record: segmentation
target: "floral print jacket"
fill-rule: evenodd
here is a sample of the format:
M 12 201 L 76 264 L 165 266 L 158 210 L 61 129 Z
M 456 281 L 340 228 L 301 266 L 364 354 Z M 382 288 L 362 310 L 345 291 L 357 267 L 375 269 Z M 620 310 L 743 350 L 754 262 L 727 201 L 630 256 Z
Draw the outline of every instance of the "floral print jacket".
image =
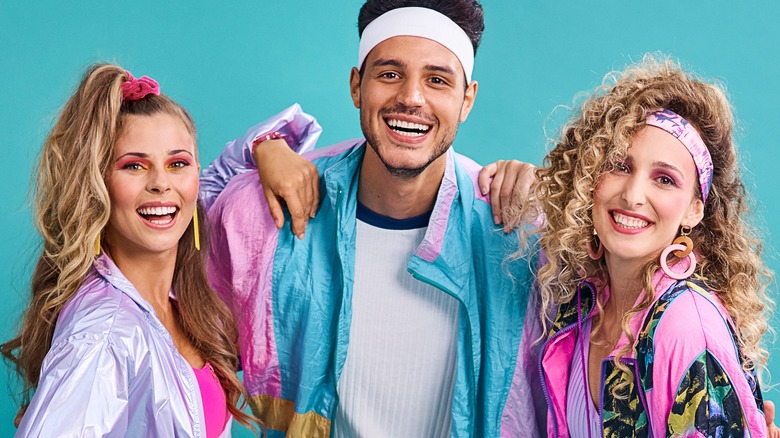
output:
M 718 298 L 704 288 L 702 283 L 692 279 L 677 281 L 659 272 L 653 278 L 657 298 L 649 308 L 633 317 L 630 326 L 636 340 L 631 350 L 621 359 L 634 373 L 630 377 L 614 364 L 614 356 L 628 341 L 624 333 L 613 351 L 601 364 L 601 395 L 598 403 L 603 437 L 660 437 L 669 436 L 702 437 L 764 437 L 766 432 L 761 393 L 755 374 L 742 371 L 742 360 L 731 320 Z M 569 370 L 577 337 L 584 322 L 596 314 L 596 287 L 588 281 L 582 281 L 573 299 L 558 308 L 540 356 L 540 370 L 548 408 L 548 435 L 558 437 L 569 437 L 566 414 L 566 404 Z M 630 382 L 626 397 L 615 397 L 612 390 L 624 379 Z

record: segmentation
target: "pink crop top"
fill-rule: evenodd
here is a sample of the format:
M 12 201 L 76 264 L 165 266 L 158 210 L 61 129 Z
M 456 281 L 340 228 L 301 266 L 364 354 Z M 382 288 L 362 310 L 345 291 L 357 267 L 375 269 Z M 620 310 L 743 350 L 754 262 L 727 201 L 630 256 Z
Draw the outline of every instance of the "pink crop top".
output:
M 227 405 L 225 393 L 211 365 L 207 362 L 202 369 L 193 368 L 199 386 L 204 409 L 206 436 L 208 438 L 217 438 L 224 431 L 226 423 L 230 417 Z

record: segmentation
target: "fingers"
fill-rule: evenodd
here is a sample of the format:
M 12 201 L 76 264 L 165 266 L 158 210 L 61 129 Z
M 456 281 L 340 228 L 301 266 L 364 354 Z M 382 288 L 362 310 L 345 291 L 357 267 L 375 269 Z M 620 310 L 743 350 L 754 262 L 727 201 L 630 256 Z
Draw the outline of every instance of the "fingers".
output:
M 277 228 L 281 229 L 284 224 L 284 216 L 281 204 L 280 203 L 280 198 L 277 197 L 270 188 L 263 187 L 264 195 L 267 201 L 268 206 L 271 215 Z
M 482 195 L 485 196 L 488 194 L 490 185 L 490 179 L 495 175 L 498 168 L 497 163 L 491 163 L 481 169 L 478 178 L 478 186 Z
M 312 166 L 314 173 L 313 178 L 310 179 L 311 193 L 312 198 L 311 203 L 310 217 L 314 218 L 318 209 L 320 200 L 319 185 L 319 176 L 315 166 Z
M 504 224 L 504 231 L 507 233 L 515 227 L 509 222 L 514 222 L 509 207 L 515 203 L 517 197 L 516 190 L 516 185 L 518 178 L 517 170 L 519 162 L 513 161 L 509 161 L 504 167 L 504 178 L 497 197 L 500 202 L 500 207 L 499 211 L 500 217 L 500 222 Z
M 292 223 L 291 225 L 293 234 L 295 234 L 299 239 L 303 239 L 305 231 L 309 218 L 309 212 L 304 206 L 300 197 L 296 195 L 292 196 L 287 196 L 284 198 L 291 217 Z
M 505 161 L 500 160 L 493 164 L 497 169 L 489 186 L 490 200 L 491 207 L 494 224 L 498 225 L 501 224 L 501 212 L 502 206 L 500 196 L 506 174 L 506 170 Z

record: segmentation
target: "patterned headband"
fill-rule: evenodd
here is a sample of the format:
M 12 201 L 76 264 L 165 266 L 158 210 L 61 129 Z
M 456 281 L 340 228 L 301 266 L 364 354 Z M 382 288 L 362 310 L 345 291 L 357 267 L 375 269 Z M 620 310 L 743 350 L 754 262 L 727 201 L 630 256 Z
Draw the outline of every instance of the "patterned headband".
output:
M 699 183 L 703 201 L 706 202 L 711 186 L 713 174 L 713 165 L 712 158 L 709 151 L 700 135 L 690 123 L 679 115 L 668 109 L 664 109 L 650 113 L 646 119 L 646 124 L 660 128 L 677 138 L 686 148 L 693 158 L 698 174 Z

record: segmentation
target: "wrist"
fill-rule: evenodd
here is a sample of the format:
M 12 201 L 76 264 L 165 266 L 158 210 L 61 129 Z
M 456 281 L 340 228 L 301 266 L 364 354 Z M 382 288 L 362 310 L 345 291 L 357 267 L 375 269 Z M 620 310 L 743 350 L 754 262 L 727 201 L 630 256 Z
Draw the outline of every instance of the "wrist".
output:
M 252 143 L 252 155 L 254 156 L 256 150 L 259 145 L 265 142 L 272 140 L 279 140 L 286 141 L 281 133 L 277 131 L 272 131 L 274 132 L 267 133 L 257 137 Z

